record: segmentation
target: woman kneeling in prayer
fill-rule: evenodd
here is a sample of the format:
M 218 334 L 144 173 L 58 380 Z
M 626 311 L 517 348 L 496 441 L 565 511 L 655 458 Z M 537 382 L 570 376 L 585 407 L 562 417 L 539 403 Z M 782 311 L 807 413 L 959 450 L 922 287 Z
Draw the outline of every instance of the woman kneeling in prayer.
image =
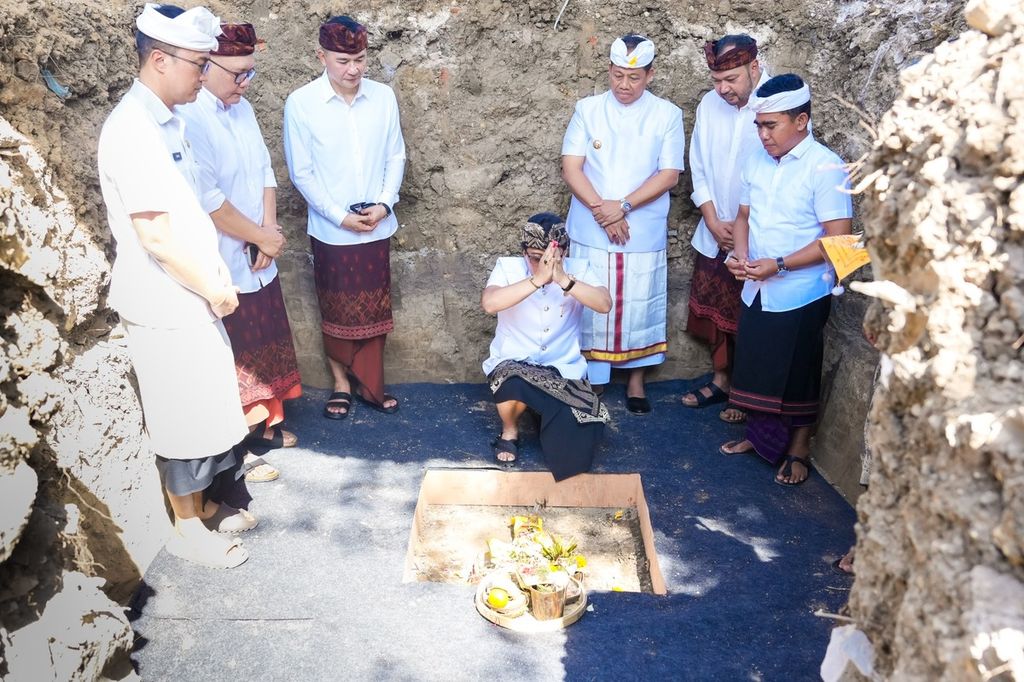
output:
M 523 230 L 522 256 L 499 258 L 489 278 L 480 303 L 485 312 L 498 315 L 497 328 L 488 359 L 483 363 L 502 423 L 502 433 L 492 444 L 497 462 L 510 467 L 518 458 L 518 420 L 528 407 L 540 415 L 540 441 L 546 463 L 557 481 L 588 471 L 609 415 L 585 377 L 588 365 L 580 350 L 580 326 L 583 306 L 605 314 L 611 309 L 611 297 L 585 259 L 565 258 L 569 240 L 562 219 L 548 212 L 531 216 Z

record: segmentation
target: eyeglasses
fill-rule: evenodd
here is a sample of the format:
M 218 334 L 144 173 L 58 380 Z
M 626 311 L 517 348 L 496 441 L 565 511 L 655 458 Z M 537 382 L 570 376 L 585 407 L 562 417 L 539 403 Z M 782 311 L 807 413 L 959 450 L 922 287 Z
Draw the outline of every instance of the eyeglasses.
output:
M 240 85 L 247 81 L 252 80 L 255 76 L 257 71 L 255 66 L 243 72 L 234 72 L 221 65 L 213 60 L 208 61 L 219 68 L 234 76 L 234 82 L 236 85 Z
M 172 52 L 168 51 L 164 53 L 173 58 L 190 63 L 197 67 L 201 75 L 206 75 L 209 71 L 212 60 L 196 61 L 182 57 Z

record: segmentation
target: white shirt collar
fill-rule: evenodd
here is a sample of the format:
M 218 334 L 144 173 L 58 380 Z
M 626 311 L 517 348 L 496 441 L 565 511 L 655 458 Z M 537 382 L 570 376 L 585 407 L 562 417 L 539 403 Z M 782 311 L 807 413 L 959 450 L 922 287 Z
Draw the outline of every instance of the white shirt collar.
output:
M 808 151 L 814 143 L 813 134 L 809 131 L 807 135 L 803 140 L 780 159 L 784 159 L 791 156 L 797 159 L 802 158 Z
M 328 101 L 335 97 L 344 102 L 344 98 L 334 89 L 330 81 L 326 68 L 319 80 L 323 82 L 320 84 L 321 91 L 321 95 L 324 101 Z M 355 96 L 353 99 L 353 103 L 361 97 L 366 97 L 366 95 L 364 79 L 361 79 Z
M 607 91 L 609 99 L 614 108 L 622 112 L 634 111 L 641 108 L 646 105 L 647 99 L 651 96 L 648 90 L 645 89 L 641 96 L 636 100 L 628 105 L 623 104 L 616 98 L 611 90 Z
M 206 110 L 222 114 L 228 112 L 232 106 L 225 105 L 222 100 L 211 92 L 205 86 L 201 89 L 197 99 L 197 104 Z
M 131 95 L 151 114 L 158 124 L 162 126 L 175 117 L 173 113 L 153 91 L 148 86 L 138 79 L 135 79 L 130 90 Z

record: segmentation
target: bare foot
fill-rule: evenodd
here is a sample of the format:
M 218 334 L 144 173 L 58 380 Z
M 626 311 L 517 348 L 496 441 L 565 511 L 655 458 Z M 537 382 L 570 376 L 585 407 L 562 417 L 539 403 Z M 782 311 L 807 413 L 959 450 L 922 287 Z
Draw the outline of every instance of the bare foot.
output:
M 734 424 L 742 423 L 746 421 L 746 414 L 744 411 L 734 407 L 729 407 L 719 412 L 719 419 L 727 423 Z
M 805 481 L 809 476 L 809 468 L 807 462 L 807 455 L 801 456 L 788 456 L 778 471 L 776 477 L 776 482 L 787 485 L 796 485 Z
M 725 442 L 719 449 L 719 453 L 727 455 L 739 455 L 754 452 L 755 449 L 751 441 L 745 439 L 743 440 L 733 440 Z

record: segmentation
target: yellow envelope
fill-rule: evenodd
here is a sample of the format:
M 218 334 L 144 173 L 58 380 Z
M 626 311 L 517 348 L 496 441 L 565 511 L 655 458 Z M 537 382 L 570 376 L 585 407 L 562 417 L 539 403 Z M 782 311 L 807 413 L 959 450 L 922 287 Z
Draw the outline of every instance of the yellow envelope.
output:
M 840 281 L 861 267 L 870 262 L 870 257 L 861 236 L 852 234 L 823 237 L 819 239 L 819 246 L 828 262 L 833 266 Z

